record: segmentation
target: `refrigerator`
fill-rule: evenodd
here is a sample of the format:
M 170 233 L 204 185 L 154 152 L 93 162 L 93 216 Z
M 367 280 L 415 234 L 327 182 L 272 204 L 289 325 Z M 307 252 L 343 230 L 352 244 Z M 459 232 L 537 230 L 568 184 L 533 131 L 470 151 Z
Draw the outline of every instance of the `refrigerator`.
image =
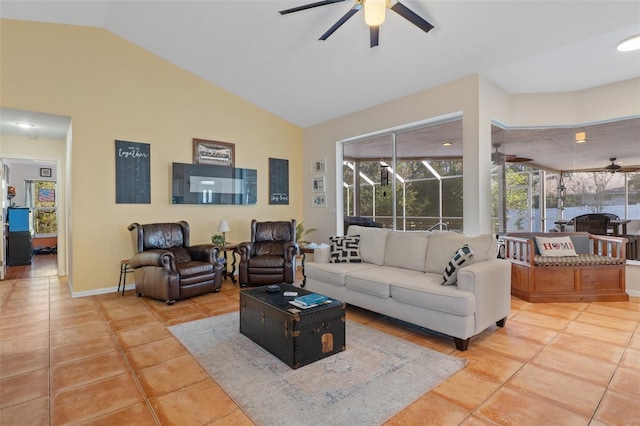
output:
M 32 242 L 34 230 L 33 229 L 33 215 L 31 209 L 24 207 L 20 207 L 16 208 L 12 207 L 7 209 L 8 232 L 7 243 L 7 262 L 8 266 L 25 265 L 31 264 L 33 253 Z

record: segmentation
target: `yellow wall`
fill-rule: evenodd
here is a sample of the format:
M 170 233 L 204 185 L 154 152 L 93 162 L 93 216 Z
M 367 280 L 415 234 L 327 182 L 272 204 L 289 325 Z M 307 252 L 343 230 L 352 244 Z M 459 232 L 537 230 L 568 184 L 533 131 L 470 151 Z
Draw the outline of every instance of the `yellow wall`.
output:
M 187 220 L 191 226 L 192 243 L 208 243 L 220 219 L 228 219 L 231 229 L 226 238 L 236 243 L 250 237 L 249 223 L 252 218 L 267 220 L 302 218 L 302 130 L 295 126 L 173 65 L 102 29 L 7 20 L 1 20 L 1 106 L 68 116 L 72 117 L 71 192 L 69 197 L 70 277 L 74 293 L 98 292 L 117 285 L 120 259 L 128 258 L 132 254 L 127 226 L 132 222 L 146 223 L 160 221 Z M 233 206 L 171 205 L 171 162 L 192 163 L 192 137 L 234 143 L 237 167 L 258 169 L 258 204 L 254 206 Z M 115 204 L 115 143 L 117 139 L 151 144 L 151 204 Z M 268 161 L 269 157 L 289 159 L 290 201 L 289 206 L 269 206 L 268 201 Z

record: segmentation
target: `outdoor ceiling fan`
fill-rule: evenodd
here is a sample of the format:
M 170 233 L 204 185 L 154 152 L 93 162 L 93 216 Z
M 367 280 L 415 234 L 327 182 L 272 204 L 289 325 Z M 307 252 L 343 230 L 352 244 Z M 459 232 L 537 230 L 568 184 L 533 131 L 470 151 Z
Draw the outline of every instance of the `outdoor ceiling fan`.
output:
M 623 167 L 615 163 L 616 158 L 615 157 L 613 158 L 609 158 L 609 160 L 612 163 L 604 167 L 605 171 L 612 173 L 613 173 L 617 172 Z
M 384 22 L 386 9 L 389 8 L 427 33 L 435 27 L 400 2 L 396 2 L 393 6 L 390 6 L 391 0 L 355 0 L 355 5 L 331 27 L 318 39 L 325 40 L 330 36 L 349 19 L 361 9 L 364 9 L 364 17 L 365 21 L 370 28 L 370 47 L 378 46 L 379 42 L 379 26 Z M 278 12 L 283 15 L 321 6 L 346 1 L 344 0 L 324 0 L 280 11 Z
M 613 157 L 608 160 L 612 163 L 604 167 L 604 171 L 608 172 L 613 173 L 619 172 L 624 173 L 640 171 L 640 166 L 635 166 L 623 167 L 618 164 L 615 163 L 615 162 L 617 158 Z
M 533 159 L 524 157 L 520 157 L 516 155 L 512 155 L 503 153 L 498 150 L 501 144 L 494 144 L 495 150 L 491 156 L 491 161 L 495 163 L 501 163 L 506 162 L 515 163 L 528 162 L 533 161 Z

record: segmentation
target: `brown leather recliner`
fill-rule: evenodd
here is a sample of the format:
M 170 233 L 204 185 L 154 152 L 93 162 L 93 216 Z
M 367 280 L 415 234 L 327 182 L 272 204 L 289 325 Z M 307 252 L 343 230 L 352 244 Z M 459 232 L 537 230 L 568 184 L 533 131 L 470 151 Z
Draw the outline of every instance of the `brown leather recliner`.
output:
M 169 306 L 177 300 L 183 299 L 207 293 L 220 291 L 222 280 L 222 265 L 217 262 L 219 248 L 211 244 L 189 245 L 190 237 L 189 226 L 187 222 L 181 221 L 176 223 L 157 223 L 141 225 L 137 223 L 133 223 L 127 227 L 131 234 L 134 255 L 129 261 L 129 266 L 134 269 L 135 287 L 138 296 L 144 295 L 152 298 L 164 300 Z
M 239 269 L 239 282 L 241 287 L 250 286 L 256 286 L 286 282 L 294 284 L 295 274 L 295 259 L 298 252 L 298 246 L 296 242 L 296 220 L 286 221 L 258 222 L 254 219 L 251 224 L 251 241 L 240 243 L 237 250 L 240 256 Z

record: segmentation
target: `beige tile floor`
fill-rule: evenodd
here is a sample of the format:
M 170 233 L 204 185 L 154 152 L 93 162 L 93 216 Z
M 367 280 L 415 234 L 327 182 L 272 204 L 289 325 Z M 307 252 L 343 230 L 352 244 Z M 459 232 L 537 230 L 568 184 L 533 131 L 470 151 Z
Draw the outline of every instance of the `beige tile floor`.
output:
M 239 288 L 227 280 L 221 292 L 178 302 L 170 307 L 159 301 L 136 297 L 133 291 L 72 299 L 65 279 L 51 276 L 10 279 L 0 282 L 0 425 L 7 425 L 118 424 L 141 425 L 248 425 L 253 423 L 167 330 L 166 326 L 238 310 Z M 627 302 L 551 304 L 531 304 L 513 297 L 511 314 L 504 329 L 493 327 L 472 340 L 468 352 L 457 352 L 451 340 L 404 327 L 368 311 L 348 307 L 348 318 L 444 353 L 466 358 L 469 362 L 465 368 L 406 408 L 386 424 L 393 425 L 640 425 L 640 297 Z

